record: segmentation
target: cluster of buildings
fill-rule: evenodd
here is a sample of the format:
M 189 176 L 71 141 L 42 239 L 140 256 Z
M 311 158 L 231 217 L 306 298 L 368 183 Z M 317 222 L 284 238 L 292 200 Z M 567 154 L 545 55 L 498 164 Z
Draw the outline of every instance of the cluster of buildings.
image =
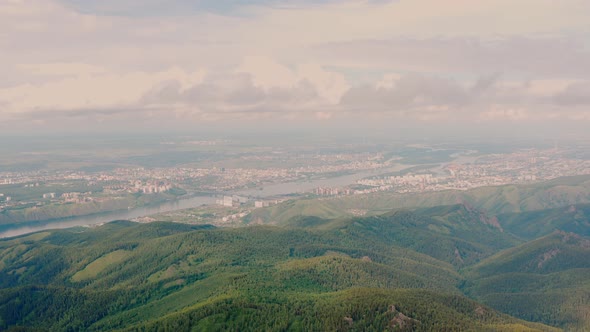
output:
M 256 200 L 254 203 L 254 207 L 257 208 L 267 207 L 278 204 L 286 200 L 285 198 L 281 199 L 277 199 L 261 200 Z
M 561 158 L 553 151 L 528 150 L 510 154 L 494 154 L 475 159 L 471 162 L 459 163 L 447 163 L 427 170 L 422 174 L 411 174 L 396 176 L 374 177 L 357 181 L 363 188 L 353 190 L 351 194 L 364 194 L 382 191 L 391 191 L 399 193 L 410 193 L 447 190 L 465 190 L 485 186 L 492 186 L 516 183 L 523 183 L 549 180 L 557 177 L 590 174 L 590 161 L 586 160 Z M 330 189 L 327 194 L 338 192 Z
M 0 212 L 2 211 L 11 204 L 12 197 L 6 195 L 2 193 L 0 193 Z
M 353 190 L 349 188 L 345 188 L 323 187 L 318 187 L 313 190 L 313 193 L 319 196 L 332 196 L 345 195 L 349 195 L 353 194 Z
M 93 192 L 87 192 L 83 193 L 79 192 L 69 192 L 67 193 L 63 193 L 61 196 L 62 200 L 69 203 L 79 203 L 91 201 L 93 200 L 91 196 Z
M 240 196 L 234 195 L 232 196 L 224 196 L 221 198 L 216 200 L 216 204 L 221 205 L 227 207 L 237 207 L 244 203 L 245 203 L 249 200 L 247 198 Z
M 429 173 L 423 174 L 411 174 L 400 176 L 391 176 L 380 178 L 366 179 L 358 180 L 357 184 L 365 186 L 376 187 L 384 186 L 397 187 L 419 187 L 425 189 L 427 185 L 436 184 L 439 180 Z
M 55 192 L 45 193 L 41 195 L 44 200 L 61 201 L 67 203 L 77 203 L 88 202 L 93 201 L 92 192 L 91 191 L 87 192 L 66 192 L 59 195 Z
M 7 196 L 3 193 L 0 193 L 0 201 L 9 202 L 10 202 L 12 198 L 10 197 L 12 196 Z
M 216 204 L 226 207 L 239 207 L 251 201 L 246 197 L 234 195 L 232 196 L 228 196 L 226 195 L 216 200 Z M 254 200 L 254 208 L 260 208 L 272 206 L 284 201 L 286 198 L 278 198 L 280 199 L 276 199 Z
M 130 193 L 131 192 L 139 192 L 145 194 L 150 194 L 161 193 L 166 192 L 172 189 L 172 185 L 170 183 L 159 181 L 135 181 L 133 187 L 128 189 Z
M 142 167 L 122 168 L 99 172 L 67 171 L 0 172 L 0 185 L 18 185 L 40 191 L 45 187 L 52 187 L 51 192 L 58 185 L 81 192 L 58 194 L 54 192 L 40 193 L 37 201 L 23 202 L 17 194 L 3 190 L 7 195 L 0 195 L 0 208 L 23 203 L 46 204 L 48 200 L 54 202 L 83 202 L 94 199 L 115 198 L 133 193 L 154 194 L 167 192 L 176 187 L 180 187 L 190 191 L 209 193 L 231 192 L 238 189 L 264 186 L 268 184 L 306 180 L 341 173 L 355 173 L 385 168 L 392 165 L 392 160 L 380 153 L 318 154 L 292 154 L 286 153 L 250 154 L 239 157 L 240 168 L 228 168 L 213 166 L 209 168 L 189 167 L 176 167 L 147 169 Z M 443 164 L 418 173 L 392 176 L 377 176 L 361 180 L 354 184 L 343 188 L 317 187 L 312 192 L 319 196 L 332 196 L 362 194 L 383 191 L 391 191 L 400 193 L 421 192 L 455 189 L 467 189 L 483 186 L 541 181 L 568 175 L 590 174 L 590 160 L 568 158 L 562 151 L 550 150 L 526 150 L 509 154 L 493 154 L 476 157 L 471 156 L 468 162 L 461 162 L 460 156 L 455 162 Z M 217 201 L 220 206 L 233 207 L 243 204 L 244 199 L 236 196 L 224 196 Z M 254 201 L 255 207 L 271 206 L 274 200 Z M 285 167 L 266 167 L 257 165 L 276 165 L 284 162 Z M 247 164 L 255 165 L 248 169 Z M 94 195 L 90 192 L 81 191 L 92 190 Z
M 239 212 L 241 213 L 237 213 L 222 217 L 221 220 L 222 223 L 226 223 L 235 221 L 239 221 L 249 213 L 250 212 Z
M 174 187 L 172 183 L 164 181 L 148 181 L 136 180 L 134 181 L 130 181 L 127 183 L 119 183 L 108 185 L 103 186 L 103 192 L 110 194 L 125 193 L 137 193 L 148 194 L 163 193 L 169 191 Z
M 590 160 L 561 158 L 555 151 L 529 150 L 510 154 L 485 155 L 479 158 L 473 158 L 469 162 L 447 163 L 424 170 L 420 173 L 410 173 L 405 175 L 387 176 L 379 176 L 358 180 L 355 185 L 340 188 L 324 187 L 314 188 L 313 193 L 319 196 L 357 195 L 386 191 L 401 193 L 411 193 L 448 190 L 465 190 L 485 186 L 492 186 L 516 183 L 524 183 L 549 180 L 557 177 L 590 174 Z
M 267 163 L 290 165 L 285 167 L 248 167 L 227 168 L 214 166 L 209 168 L 190 167 L 148 168 L 139 167 L 125 168 L 119 168 L 107 171 L 93 172 L 87 172 L 76 170 L 12 172 L 0 172 L 0 184 L 21 184 L 25 187 L 36 187 L 59 183 L 64 184 L 75 182 L 83 183 L 88 186 L 95 186 L 103 188 L 105 193 L 114 195 L 126 192 L 140 192 L 145 194 L 165 192 L 176 186 L 204 192 L 225 192 L 238 189 L 275 183 L 302 180 L 315 176 L 341 172 L 351 172 L 378 169 L 388 166 L 389 162 L 383 160 L 383 155 L 378 153 L 359 153 L 350 154 L 270 155 L 258 155 L 254 154 L 240 157 L 246 163 L 256 164 L 258 159 L 271 158 L 263 162 Z

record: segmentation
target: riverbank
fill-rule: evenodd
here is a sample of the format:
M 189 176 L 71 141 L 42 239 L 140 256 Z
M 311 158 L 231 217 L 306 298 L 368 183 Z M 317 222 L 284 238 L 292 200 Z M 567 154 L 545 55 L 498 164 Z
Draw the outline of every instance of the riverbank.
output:
M 124 209 L 115 211 L 101 212 L 89 215 L 71 217 L 36 221 L 27 221 L 16 224 L 0 225 L 0 238 L 11 237 L 48 229 L 58 229 L 98 224 L 118 220 L 128 220 L 144 216 L 170 211 L 184 209 L 197 206 L 212 204 L 216 201 L 214 196 L 195 196 L 193 197 L 164 201 L 158 204 L 148 205 L 131 209 Z
M 18 224 L 28 222 L 47 221 L 59 219 L 90 215 L 107 212 L 122 211 L 135 208 L 157 204 L 178 199 L 178 195 L 163 193 L 158 194 L 142 195 L 130 195 L 105 199 L 74 203 L 54 203 L 38 206 L 27 206 L 10 208 L 0 212 L 0 226 Z
M 203 205 L 214 204 L 216 199 L 213 194 L 209 196 L 201 196 L 172 200 L 165 200 L 161 203 L 149 204 L 128 209 L 128 205 L 123 204 L 121 209 L 106 211 L 95 208 L 95 213 L 75 216 L 69 215 L 51 218 L 29 220 L 13 223 L 0 224 L 0 238 L 11 237 L 48 229 L 65 228 L 90 225 L 108 222 L 115 220 L 128 220 L 145 216 L 176 210 L 186 209 Z M 303 193 L 318 187 L 327 186 L 340 187 L 353 184 L 358 180 L 369 176 L 398 171 L 412 167 L 414 165 L 397 165 L 379 170 L 361 172 L 333 177 L 312 179 L 313 180 L 271 184 L 261 188 L 238 190 L 225 194 L 245 196 L 253 199 L 276 196 L 283 196 Z

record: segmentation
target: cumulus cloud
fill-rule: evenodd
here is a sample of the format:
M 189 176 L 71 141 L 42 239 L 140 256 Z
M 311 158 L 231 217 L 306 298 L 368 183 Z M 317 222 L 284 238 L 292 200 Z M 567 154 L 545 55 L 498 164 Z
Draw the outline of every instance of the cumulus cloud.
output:
M 396 75 L 386 74 L 382 80 L 372 85 L 368 84 L 351 88 L 342 97 L 340 106 L 349 112 L 370 113 L 386 113 L 405 116 L 412 119 L 435 120 L 454 120 L 458 119 L 479 121 L 505 119 L 513 121 L 535 119 L 575 119 L 582 109 L 570 106 L 590 106 L 590 81 L 565 84 L 563 80 L 515 81 L 504 80 L 498 75 L 483 76 L 469 83 L 434 76 L 416 75 Z
M 36 85 L 26 84 L 18 85 L 13 87 L 0 89 L 0 101 L 4 103 L 3 113 L 19 113 L 43 110 L 55 110 L 89 108 L 105 108 L 134 104 L 147 90 L 163 81 L 174 80 L 181 82 L 191 82 L 199 79 L 201 72 L 187 73 L 178 68 L 172 68 L 165 71 L 152 73 L 140 72 L 119 73 L 107 72 L 91 73 L 83 71 L 74 76 L 65 76 Z M 61 65 L 42 65 L 39 67 L 59 68 Z
M 335 72 L 326 70 L 317 64 L 311 63 L 307 63 L 299 64 L 293 69 L 281 64 L 270 58 L 257 56 L 259 57 L 246 57 L 236 72 L 248 73 L 252 78 L 255 85 L 267 90 L 279 87 L 285 89 L 300 85 L 304 83 L 313 86 L 317 91 L 318 95 L 324 102 L 333 104 L 338 102 L 344 93 L 349 89 L 350 85 L 342 74 Z
M 176 105 L 181 107 L 198 109 L 202 112 L 261 112 L 273 108 L 277 111 L 292 109 L 304 111 L 312 105 L 317 106 L 319 102 L 319 95 L 313 86 L 306 81 L 302 81 L 298 84 L 287 88 L 278 86 L 265 89 L 254 84 L 252 76 L 248 74 L 242 73 L 224 76 L 208 77 L 204 82 L 185 88 L 176 81 L 168 82 L 152 89 L 143 96 L 139 104 L 146 106 L 158 106 L 163 107 Z
M 234 118 L 244 116 L 289 116 L 322 114 L 319 118 L 328 118 L 328 112 L 318 113 L 337 103 L 346 89 L 345 81 L 340 75 L 331 73 L 316 65 L 303 65 L 294 71 L 275 63 L 275 68 L 283 68 L 284 77 L 276 76 L 280 71 L 268 76 L 266 71 L 242 66 L 221 72 L 208 72 L 204 68 L 190 73 L 175 67 L 158 73 L 134 72 L 119 74 L 90 66 L 76 65 L 64 67 L 63 75 L 53 80 L 36 85 L 20 85 L 0 90 L 0 101 L 5 120 L 12 113 L 12 118 L 29 119 L 52 119 L 85 117 L 92 121 L 121 120 L 123 113 L 135 117 L 135 123 L 142 123 L 141 117 L 149 118 L 174 116 L 185 120 L 218 119 L 222 120 L 224 116 Z M 62 64 L 45 64 L 37 66 L 25 66 L 29 70 L 51 76 L 60 70 Z M 89 69 L 70 75 L 69 70 L 77 67 Z
M 61 0 L 64 3 L 83 12 L 90 12 L 103 15 L 142 16 L 167 15 L 184 15 L 191 13 L 202 11 L 225 13 L 237 11 L 245 2 L 226 0 L 201 0 L 197 1 L 185 0 L 103 0 L 99 1 Z M 247 5 L 283 7 L 303 6 L 311 4 L 326 3 L 336 3 L 346 0 L 248 0 Z M 368 0 L 369 3 L 379 4 L 386 3 L 393 0 Z
M 575 106 L 579 105 L 590 106 L 590 81 L 585 81 L 583 82 L 579 82 L 573 83 L 569 85 L 562 91 L 558 93 L 554 96 L 554 100 L 557 104 L 565 106 Z
M 401 112 L 405 112 L 418 111 L 422 109 L 433 108 L 445 108 L 445 109 L 461 107 L 470 102 L 472 94 L 469 93 L 469 88 L 465 87 L 453 80 L 436 77 L 428 77 L 421 75 L 407 75 L 399 77 L 396 81 L 391 81 L 389 86 L 385 86 L 381 84 L 371 85 L 365 85 L 352 88 L 342 97 L 341 105 L 347 108 L 370 111 Z
M 105 123 L 131 123 L 175 121 L 182 124 L 203 121 L 228 121 L 250 117 L 334 121 L 342 118 L 355 119 L 397 116 L 426 121 L 517 121 L 536 119 L 587 119 L 590 90 L 590 56 L 586 39 L 589 29 L 590 6 L 584 0 L 554 1 L 550 0 L 484 1 L 451 0 L 442 4 L 437 0 L 393 1 L 298 1 L 264 0 L 245 3 L 236 1 L 174 2 L 183 12 L 158 11 L 166 2 L 158 0 L 136 1 L 9 0 L 0 2 L 0 102 L 0 122 L 6 127 L 28 121 L 64 128 L 66 119 L 92 119 Z
M 568 35 L 558 36 L 542 36 L 528 37 L 507 35 L 486 39 L 469 36 L 454 37 L 414 38 L 401 38 L 354 40 L 344 42 L 321 44 L 315 46 L 313 54 L 319 58 L 333 58 L 337 64 L 345 66 L 353 65 L 377 68 L 402 69 L 409 71 L 444 74 L 481 75 L 489 73 L 507 73 L 512 76 L 535 78 L 545 78 L 566 77 L 571 78 L 590 77 L 590 50 L 586 49 L 586 39 Z

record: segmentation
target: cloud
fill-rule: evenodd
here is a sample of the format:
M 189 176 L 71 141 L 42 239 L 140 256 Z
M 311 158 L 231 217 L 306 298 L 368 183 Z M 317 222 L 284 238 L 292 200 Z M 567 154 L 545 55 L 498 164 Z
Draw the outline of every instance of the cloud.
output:
M 152 73 L 142 72 L 117 73 L 109 72 L 81 72 L 74 76 L 65 76 L 39 84 L 26 84 L 0 89 L 0 101 L 6 105 L 2 113 L 20 113 L 41 110 L 52 110 L 90 108 L 108 108 L 134 104 L 147 90 L 164 81 L 175 80 L 185 84 L 191 84 L 199 80 L 203 75 L 202 71 L 190 73 L 177 68 L 171 68 L 165 71 Z M 40 65 L 34 68 L 61 68 L 60 64 Z
M 308 103 L 318 98 L 317 92 L 308 83 L 304 82 L 290 88 L 274 87 L 267 89 L 255 86 L 250 74 L 234 74 L 226 76 L 209 77 L 206 81 L 184 89 L 178 82 L 172 81 L 151 90 L 142 97 L 141 104 L 148 106 L 165 106 L 180 105 L 187 108 L 191 107 L 200 109 L 204 112 L 229 112 L 254 110 L 261 110 L 271 107 L 279 109 L 287 107 L 304 107 Z
M 401 38 L 354 40 L 344 42 L 321 44 L 315 46 L 313 51 L 315 56 L 322 59 L 333 58 L 335 65 L 374 68 L 384 68 L 416 72 L 475 76 L 493 73 L 502 73 L 512 77 L 545 78 L 571 78 L 590 77 L 590 51 L 586 46 L 586 41 L 572 36 L 565 35 L 557 37 L 535 36 L 537 37 L 507 36 L 497 37 L 491 40 L 467 36 L 457 37 L 440 37 L 420 39 L 416 38 Z
M 19 69 L 32 75 L 41 76 L 56 76 L 60 77 L 69 76 L 85 76 L 105 73 L 105 69 L 97 66 L 81 63 L 40 63 L 36 64 L 22 64 L 18 65 Z
M 576 119 L 586 112 L 583 106 L 590 106 L 590 81 L 575 81 L 569 84 L 562 80 L 516 81 L 502 80 L 500 75 L 483 76 L 469 83 L 432 76 L 414 74 L 402 75 L 386 74 L 381 81 L 351 88 L 342 96 L 340 107 L 350 113 L 379 114 L 383 115 L 387 114 L 409 119 L 452 121 L 459 119 L 463 121 L 495 121 L 501 119 L 516 121 L 535 119 Z
M 493 104 L 489 109 L 482 112 L 479 116 L 481 120 L 487 120 L 504 121 L 508 120 L 511 121 L 515 121 L 527 119 L 530 117 L 527 110 L 522 108 L 499 107 Z
M 63 76 L 58 80 L 34 86 L 27 85 L 9 89 L 0 89 L 0 106 L 4 111 L 4 120 L 32 120 L 53 123 L 61 121 L 132 122 L 136 125 L 161 121 L 176 121 L 184 124 L 201 122 L 246 119 L 317 119 L 328 121 L 339 119 L 361 119 L 367 115 L 373 119 L 393 117 L 403 119 L 444 123 L 450 121 L 523 121 L 533 119 L 588 119 L 583 107 L 589 104 L 590 81 L 509 81 L 498 75 L 483 76 L 469 82 L 430 75 L 389 73 L 371 84 L 353 86 L 333 84 L 346 82 L 341 76 L 314 65 L 304 65 L 294 69 L 276 63 L 268 66 L 285 75 L 277 78 L 264 71 L 257 73 L 256 68 L 242 65 L 233 70 L 210 72 L 204 69 L 188 73 L 177 67 L 155 73 L 132 72 L 120 76 L 97 68 L 75 65 L 89 70 L 76 77 Z M 60 64 L 28 67 L 35 72 L 40 68 L 60 68 Z M 54 71 L 48 70 L 45 74 L 52 75 Z
M 242 1 L 228 0 L 200 0 L 196 1 L 192 0 L 102 0 L 97 2 L 81 0 L 61 0 L 61 2 L 81 12 L 102 15 L 143 16 L 170 15 L 186 15 L 192 13 L 204 11 L 219 13 L 226 13 L 234 11 L 245 5 L 252 6 L 273 6 L 284 7 L 303 6 L 311 4 L 325 3 L 327 4 L 340 2 L 344 0 L 250 0 L 246 2 Z M 369 3 L 379 4 L 388 2 L 390 0 L 370 0 Z
M 281 117 L 311 114 L 327 109 L 331 105 L 337 104 L 341 96 L 348 88 L 346 81 L 341 75 L 327 71 L 314 64 L 302 65 L 293 70 L 269 59 L 256 62 L 266 64 L 262 66 L 251 66 L 252 59 L 245 59 L 244 64 L 232 69 L 209 73 L 204 69 L 189 72 L 177 67 L 157 72 L 131 72 L 119 74 L 105 68 L 78 64 L 43 64 L 22 66 L 22 69 L 38 75 L 50 77 L 54 79 L 36 85 L 26 84 L 8 88 L 0 89 L 0 100 L 5 118 L 10 114 L 22 119 L 39 118 L 73 118 L 79 116 L 91 118 L 114 118 L 125 112 L 141 118 L 143 109 L 146 117 L 165 117 L 172 113 L 176 116 L 196 120 L 204 118 L 219 118 L 226 114 L 260 115 Z
M 551 0 L 525 0 L 516 2 L 507 0 L 487 1 L 450 0 L 443 4 L 436 0 L 417 0 L 411 1 L 402 0 L 374 6 L 364 1 L 347 1 L 328 6 L 324 5 L 309 6 L 290 10 L 277 10 L 273 8 L 251 9 L 256 16 L 256 21 L 244 27 L 243 31 L 244 35 L 257 36 L 261 39 L 258 44 L 269 42 L 275 45 L 292 44 L 293 41 L 300 41 L 309 45 L 345 42 L 359 40 L 415 39 L 450 38 L 470 37 L 488 40 L 505 36 L 545 36 L 573 32 L 582 34 L 588 31 L 587 18 L 590 13 L 590 7 L 582 0 L 556 2 Z M 304 29 L 301 22 L 305 22 Z
M 386 87 L 381 85 L 366 85 L 352 88 L 342 97 L 341 105 L 347 108 L 362 110 L 393 112 L 407 112 L 415 109 L 435 106 L 456 107 L 461 107 L 469 101 L 469 95 L 464 87 L 455 81 L 436 77 L 428 77 L 416 74 L 403 76 L 392 82 L 390 86 Z
M 516 2 L 507 0 L 483 1 L 451 0 L 442 4 L 437 0 L 390 1 L 340 0 L 331 1 L 259 0 L 253 2 L 225 1 L 146 0 L 94 1 L 68 0 L 9 0 L 0 2 L 0 102 L 0 122 L 40 120 L 57 128 L 64 128 L 75 119 L 96 119 L 103 122 L 141 123 L 174 122 L 185 124 L 205 121 L 241 121 L 245 118 L 322 120 L 327 122 L 345 118 L 355 121 L 368 116 L 379 122 L 383 117 L 411 118 L 420 121 L 496 121 L 502 118 L 512 121 L 527 121 L 531 119 L 588 119 L 585 107 L 589 104 L 590 58 L 587 39 L 590 8 L 585 1 L 524 0 Z
M 554 96 L 554 100 L 558 105 L 567 106 L 577 106 L 581 105 L 586 106 L 590 106 L 590 84 L 589 80 L 584 82 L 579 82 L 573 83 L 569 85 L 562 91 L 558 93 Z
M 153 107 L 171 107 L 191 109 L 203 113 L 277 113 L 280 117 L 286 113 L 306 113 L 318 111 L 338 103 L 342 95 L 348 90 L 349 86 L 344 77 L 340 74 L 328 71 L 315 64 L 304 64 L 292 69 L 265 57 L 246 57 L 238 67 L 222 72 L 218 71 L 206 76 L 198 84 L 188 85 L 183 85 L 173 80 L 156 85 L 143 95 L 138 104 Z

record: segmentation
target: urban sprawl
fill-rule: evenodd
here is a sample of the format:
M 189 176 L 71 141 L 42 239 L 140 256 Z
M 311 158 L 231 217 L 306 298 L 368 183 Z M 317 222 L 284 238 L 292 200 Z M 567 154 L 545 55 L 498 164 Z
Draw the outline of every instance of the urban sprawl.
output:
M 478 155 L 474 150 L 457 156 L 453 161 L 415 168 L 408 165 L 408 170 L 398 174 L 384 172 L 396 165 L 400 158 L 393 157 L 385 158 L 383 153 L 341 154 L 315 157 L 322 162 L 316 165 L 284 168 L 224 168 L 220 167 L 204 168 L 181 167 L 159 168 L 122 168 L 100 172 L 64 171 L 0 172 L 0 211 L 11 208 L 27 206 L 37 207 L 50 204 L 84 203 L 116 199 L 131 195 L 147 195 L 168 193 L 177 189 L 184 193 L 195 193 L 217 195 L 231 195 L 232 191 L 247 188 L 257 188 L 271 184 L 300 181 L 308 181 L 318 178 L 371 171 L 379 174 L 337 187 L 317 187 L 309 193 L 321 196 L 356 195 L 384 191 L 408 193 L 448 190 L 464 190 L 478 187 L 542 181 L 564 176 L 590 174 L 590 161 L 565 157 L 564 151 L 532 149 L 509 154 L 496 154 Z M 241 204 L 248 201 L 225 198 L 218 201 L 220 205 Z M 257 200 L 255 207 L 267 206 L 263 201 Z M 37 196 L 30 196 L 33 191 Z

